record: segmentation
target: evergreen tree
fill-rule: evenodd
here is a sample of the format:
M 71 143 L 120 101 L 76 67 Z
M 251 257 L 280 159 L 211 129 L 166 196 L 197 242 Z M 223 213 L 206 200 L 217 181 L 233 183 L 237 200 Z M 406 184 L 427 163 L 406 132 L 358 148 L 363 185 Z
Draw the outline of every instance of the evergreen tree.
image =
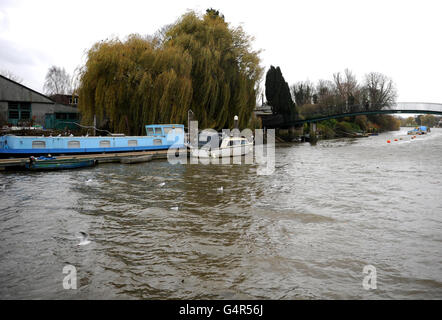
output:
M 283 115 L 286 120 L 291 120 L 295 118 L 297 114 L 294 103 L 291 97 L 290 90 L 288 84 L 285 80 L 279 67 L 275 68 L 271 66 L 266 75 L 265 90 L 267 100 L 269 104 L 272 108 L 273 113 Z

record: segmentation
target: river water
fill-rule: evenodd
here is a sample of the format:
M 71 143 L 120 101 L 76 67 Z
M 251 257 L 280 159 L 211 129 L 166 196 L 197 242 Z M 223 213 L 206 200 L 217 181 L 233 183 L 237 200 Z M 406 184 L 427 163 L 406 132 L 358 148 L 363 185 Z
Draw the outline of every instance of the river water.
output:
M 390 132 L 369 138 L 320 141 L 315 147 L 307 144 L 277 144 L 275 173 L 268 176 L 257 175 L 257 165 L 173 165 L 164 160 L 136 165 L 105 164 L 89 169 L 45 173 L 7 172 L 0 175 L 0 298 L 65 299 L 442 299 L 442 129 L 434 129 L 430 135 L 411 140 L 404 128 L 399 132 Z M 77 290 L 63 289 L 63 279 L 71 274 L 62 272 L 66 264 L 76 267 Z M 364 269 L 369 264 L 376 269 L 376 289 L 363 289 Z M 88 232 L 91 243 L 80 247 L 77 237 L 79 231 Z

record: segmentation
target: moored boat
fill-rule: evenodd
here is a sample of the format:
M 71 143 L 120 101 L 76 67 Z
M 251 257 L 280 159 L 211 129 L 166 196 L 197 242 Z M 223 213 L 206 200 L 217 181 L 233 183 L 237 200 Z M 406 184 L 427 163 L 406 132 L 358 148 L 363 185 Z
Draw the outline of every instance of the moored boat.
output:
M 202 138 L 203 142 L 199 141 L 198 147 L 196 147 L 189 145 L 190 150 L 193 157 L 205 158 L 215 158 L 226 157 L 241 156 L 245 155 L 249 153 L 253 146 L 253 142 L 248 141 L 245 137 L 230 136 L 226 136 L 213 134 L 206 134 L 206 139 Z
M 184 125 L 169 124 L 167 125 L 145 125 L 146 136 L 131 136 L 117 135 L 94 137 L 63 136 L 51 137 L 23 136 L 8 135 L 0 137 L 0 157 L 29 156 L 34 156 L 51 154 L 55 155 L 60 154 L 78 154 L 99 153 L 140 151 L 155 150 L 166 150 L 173 146 L 177 148 L 184 147 Z
M 431 129 L 429 127 L 425 126 L 421 126 L 414 128 L 414 129 L 407 132 L 408 135 L 422 135 L 427 134 L 431 132 Z
M 37 158 L 31 157 L 29 163 L 26 163 L 25 168 L 31 170 L 53 170 L 74 169 L 87 167 L 91 167 L 96 164 L 96 160 L 90 159 L 57 159 L 52 157 L 48 158 L 43 157 Z
M 120 163 L 127 164 L 134 164 L 152 161 L 153 157 L 152 155 L 146 155 L 144 156 L 137 156 L 125 157 L 120 159 Z

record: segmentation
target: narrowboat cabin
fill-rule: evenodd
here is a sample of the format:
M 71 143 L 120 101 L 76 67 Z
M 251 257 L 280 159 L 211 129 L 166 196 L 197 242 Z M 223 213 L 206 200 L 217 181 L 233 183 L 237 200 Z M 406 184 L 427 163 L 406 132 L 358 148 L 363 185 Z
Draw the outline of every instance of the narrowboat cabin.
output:
M 176 148 L 180 148 L 184 147 L 184 125 L 171 124 L 165 125 L 145 125 L 146 136 L 133 136 L 115 135 L 95 137 L 83 136 L 62 136 L 52 137 L 22 136 L 8 135 L 0 137 L 0 157 L 9 157 L 20 156 L 18 157 L 45 155 L 50 154 L 54 155 L 61 154 L 82 154 L 95 153 L 143 151 L 154 150 L 166 150 L 171 147 Z

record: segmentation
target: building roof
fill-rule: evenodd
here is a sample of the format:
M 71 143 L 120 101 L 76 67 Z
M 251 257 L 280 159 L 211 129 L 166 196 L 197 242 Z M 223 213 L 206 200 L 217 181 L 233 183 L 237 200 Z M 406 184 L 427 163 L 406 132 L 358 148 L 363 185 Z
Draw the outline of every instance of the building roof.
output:
M 51 99 L 56 102 L 59 103 L 67 105 L 78 105 L 72 101 L 74 97 L 78 99 L 78 95 L 74 94 L 53 94 L 55 95 L 51 95 L 50 98 Z
M 9 101 L 26 102 L 43 103 L 54 104 L 55 101 L 43 94 L 25 86 L 17 82 L 5 77 L 0 74 L 0 101 Z

